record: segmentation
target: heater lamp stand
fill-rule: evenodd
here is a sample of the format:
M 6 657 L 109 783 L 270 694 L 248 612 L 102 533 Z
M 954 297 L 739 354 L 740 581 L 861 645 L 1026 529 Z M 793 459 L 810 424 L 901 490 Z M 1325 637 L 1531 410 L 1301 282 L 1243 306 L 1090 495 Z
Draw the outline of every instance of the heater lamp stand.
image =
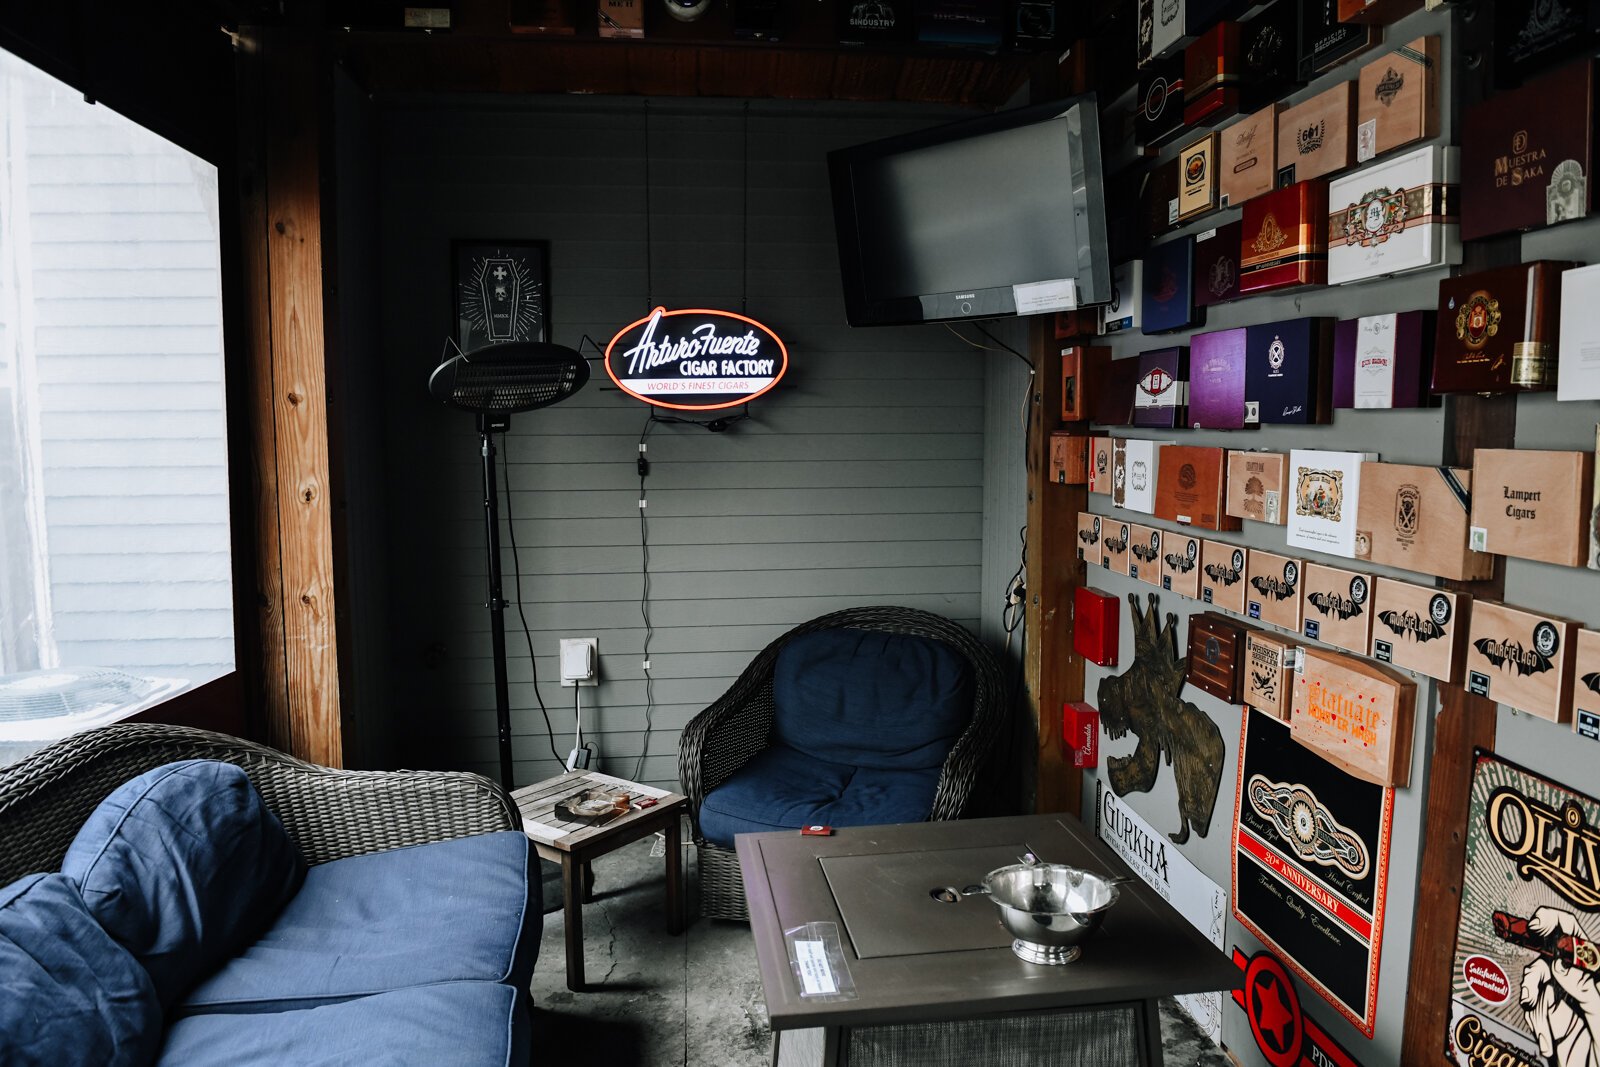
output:
M 506 432 L 509 425 L 508 417 L 477 414 L 477 425 L 481 440 L 484 509 L 486 530 L 488 589 L 488 608 L 490 616 L 499 757 L 502 785 L 508 793 L 514 789 L 510 714 L 504 622 L 505 601 L 503 597 L 497 488 L 495 465 L 496 453 L 493 434 Z

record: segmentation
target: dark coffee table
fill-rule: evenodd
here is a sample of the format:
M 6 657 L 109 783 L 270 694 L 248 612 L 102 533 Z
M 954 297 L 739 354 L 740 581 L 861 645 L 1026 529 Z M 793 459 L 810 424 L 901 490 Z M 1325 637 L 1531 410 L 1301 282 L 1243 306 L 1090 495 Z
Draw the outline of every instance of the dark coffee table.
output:
M 1131 872 L 1071 815 L 1043 815 L 844 829 L 827 838 L 784 832 L 739 835 L 736 841 L 778 1064 L 965 1064 L 1021 1061 L 992 1057 L 1032 1053 L 1054 1065 L 1161 1067 L 1162 1055 L 1157 999 L 1166 995 L 1238 988 L 1240 970 L 1153 891 L 1137 879 L 1123 885 L 1121 898 L 1075 962 L 1055 967 L 1024 962 L 1014 954 L 993 902 L 981 895 L 941 904 L 928 894 L 935 886 L 970 886 L 995 867 L 1015 862 L 1028 843 L 1042 859 L 1120 876 Z M 845 1001 L 802 997 L 790 964 L 784 931 L 809 922 L 836 922 L 857 996 Z

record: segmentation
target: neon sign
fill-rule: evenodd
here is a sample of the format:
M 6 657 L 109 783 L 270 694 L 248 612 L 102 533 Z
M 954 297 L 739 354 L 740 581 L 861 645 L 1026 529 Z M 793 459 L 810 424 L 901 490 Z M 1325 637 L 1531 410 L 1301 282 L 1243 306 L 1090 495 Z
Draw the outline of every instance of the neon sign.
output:
M 639 400 L 656 406 L 688 411 L 708 411 L 740 406 L 772 389 L 787 371 L 788 353 L 783 341 L 768 326 L 746 316 L 728 311 L 704 309 L 667 310 L 658 306 L 648 315 L 624 327 L 613 337 L 605 352 L 606 372 L 621 390 Z

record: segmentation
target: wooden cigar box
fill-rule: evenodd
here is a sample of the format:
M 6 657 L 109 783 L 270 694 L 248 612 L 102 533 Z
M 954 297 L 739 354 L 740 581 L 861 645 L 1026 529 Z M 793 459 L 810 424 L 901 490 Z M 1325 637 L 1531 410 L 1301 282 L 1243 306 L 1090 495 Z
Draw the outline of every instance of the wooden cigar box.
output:
M 1110 360 L 1110 349 L 1102 346 L 1073 345 L 1061 347 L 1062 421 L 1080 421 L 1089 417 L 1093 390 Z
M 1300 0 L 1276 0 L 1240 26 L 1241 108 L 1252 111 L 1291 93 L 1303 83 L 1298 67 L 1298 9 Z
M 1099 317 L 1098 308 L 1081 308 L 1068 311 L 1058 311 L 1053 314 L 1053 335 L 1058 342 L 1095 334 L 1099 326 Z
M 1129 574 L 1129 565 L 1132 559 L 1130 551 L 1130 542 L 1133 532 L 1131 524 L 1112 517 L 1103 517 L 1101 532 L 1101 567 L 1108 571 L 1125 576 Z
M 1203 540 L 1195 535 L 1179 532 L 1168 532 L 1163 538 L 1162 571 L 1162 588 L 1191 599 L 1198 599 L 1200 581 Z
M 1138 359 L 1131 358 L 1109 359 L 1098 384 L 1093 387 L 1090 418 L 1093 423 L 1108 426 L 1131 426 L 1136 389 L 1139 376 Z
M 1112 497 L 1114 505 L 1144 514 L 1153 514 L 1155 501 L 1160 454 L 1166 443 L 1146 439 L 1116 439 L 1113 454 L 1113 482 Z
M 1139 355 L 1140 375 L 1134 402 L 1133 424 L 1140 426 L 1175 427 L 1184 425 L 1187 412 L 1189 349 L 1181 346 L 1145 352 Z
M 1200 597 L 1202 602 L 1243 616 L 1245 608 L 1247 552 L 1243 547 L 1225 542 L 1208 540 L 1203 543 L 1201 560 Z
M 1334 325 L 1334 408 L 1375 409 L 1412 408 L 1426 405 L 1429 399 L 1424 390 L 1430 345 L 1434 337 L 1434 316 L 1432 311 L 1414 311 L 1342 320 Z
M 1137 330 L 1141 323 L 1141 308 L 1143 265 L 1142 260 L 1133 260 L 1116 265 L 1113 271 L 1111 300 L 1102 308 L 1101 334 L 1108 334 Z
M 1163 531 L 1158 528 L 1140 524 L 1131 524 L 1130 529 L 1127 566 L 1129 576 L 1158 587 L 1161 583 L 1162 549 Z
M 1462 674 L 1467 627 L 1466 616 L 1470 611 L 1471 598 L 1467 594 L 1420 586 L 1384 577 L 1375 577 L 1374 582 L 1371 656 L 1377 660 L 1453 684 L 1459 684 Z
M 1241 295 L 1325 283 L 1327 278 L 1327 183 L 1322 179 L 1315 179 L 1280 188 L 1246 203 L 1243 215 L 1240 288 Z
M 1091 493 L 1110 495 L 1112 490 L 1112 464 L 1114 439 L 1108 436 L 1095 435 L 1091 437 L 1090 460 L 1088 479 L 1088 488 Z
M 1080 512 L 1078 516 L 1076 548 L 1076 557 L 1089 566 L 1099 566 L 1101 561 L 1101 543 L 1102 517 L 1089 512 Z
M 1242 224 L 1236 221 L 1197 234 L 1195 240 L 1194 300 L 1197 307 L 1205 307 L 1233 300 L 1239 296 L 1238 285 Z
M 1212 447 L 1170 445 L 1162 450 L 1155 511 L 1156 517 L 1180 524 L 1220 531 L 1239 530 L 1240 521 L 1226 513 L 1226 450 Z
M 1561 273 L 1575 264 L 1543 260 L 1440 280 L 1432 385 L 1433 393 L 1495 393 L 1543 391 L 1553 388 L 1557 365 L 1554 349 L 1559 330 Z
M 1308 647 L 1302 650 L 1302 670 L 1296 675 L 1290 722 L 1292 737 L 1356 777 L 1384 786 L 1403 787 L 1409 784 L 1416 699 L 1416 682 L 1392 668 L 1330 651 Z
M 1230 451 L 1228 457 L 1227 514 L 1238 518 L 1279 525 L 1286 521 L 1283 504 L 1287 496 L 1285 492 L 1288 456 L 1282 452 Z
M 1213 612 L 1204 612 L 1190 616 L 1188 624 L 1188 647 L 1187 680 L 1190 685 L 1227 703 L 1240 705 L 1243 701 L 1244 661 L 1244 643 L 1246 634 L 1253 628 L 1241 622 Z
M 1389 25 L 1423 8 L 1423 0 L 1338 0 L 1338 17 L 1341 22 L 1371 23 L 1377 25 Z
M 1243 702 L 1251 708 L 1286 722 L 1290 720 L 1296 644 L 1282 635 L 1265 629 L 1247 632 L 1245 644 L 1245 672 Z
M 1141 331 L 1148 335 L 1192 328 L 1205 317 L 1203 310 L 1197 312 L 1193 300 L 1193 264 L 1194 242 L 1192 236 L 1182 236 L 1153 247 L 1145 254 L 1141 306 Z
M 1376 26 L 1339 21 L 1337 0 L 1303 0 L 1301 4 L 1299 67 L 1302 80 L 1309 80 L 1319 72 L 1329 70 L 1354 56 L 1377 46 L 1382 40 L 1381 29 Z
M 1140 179 L 1139 209 L 1141 229 L 1138 236 L 1145 241 L 1154 240 L 1171 231 L 1178 223 L 1179 167 L 1180 161 L 1176 156 L 1164 162 L 1156 164 Z
M 1355 162 L 1354 121 L 1356 112 L 1354 83 L 1345 80 L 1283 111 L 1278 118 L 1277 181 L 1280 186 L 1331 174 L 1349 167 Z
M 1302 560 L 1257 549 L 1249 551 L 1246 575 L 1246 616 L 1253 621 L 1260 621 L 1296 632 L 1300 629 L 1302 614 L 1301 582 L 1305 564 Z
M 1191 127 L 1213 124 L 1236 114 L 1239 108 L 1241 72 L 1239 54 L 1239 24 L 1230 20 L 1224 20 L 1212 26 L 1185 48 L 1185 97 L 1184 116 L 1185 124 Z
M 602 38 L 639 39 L 644 37 L 644 0 L 598 0 L 597 17 L 597 35 Z
M 1584 218 L 1591 210 L 1597 92 L 1594 61 L 1585 59 L 1527 82 L 1521 88 L 1499 93 L 1468 109 L 1461 133 L 1462 194 L 1461 235 L 1463 241 Z
M 1219 202 L 1221 206 L 1238 206 L 1275 189 L 1277 161 L 1276 149 L 1279 106 L 1273 102 L 1219 132 L 1219 160 L 1218 164 Z
M 1231 330 L 1197 334 L 1191 338 L 1190 359 L 1190 400 L 1188 418 L 1192 428 L 1239 429 L 1246 425 L 1246 329 L 1242 327 Z
M 1468 645 L 1465 651 L 1466 687 L 1467 691 L 1551 721 L 1563 723 L 1571 721 L 1575 634 L 1579 627 L 1576 622 L 1476 598 L 1470 611 Z
M 1150 54 L 1153 58 L 1170 57 L 1183 61 L 1185 47 L 1193 38 L 1189 32 L 1186 16 L 1186 6 L 1183 0 L 1153 0 L 1150 39 Z
M 1577 733 L 1591 740 L 1600 741 L 1600 633 L 1589 630 L 1578 630 L 1576 636 L 1576 646 L 1572 685 L 1572 700 L 1574 728 Z
M 1570 566 L 1584 566 L 1588 559 L 1595 456 L 1593 452 L 1498 449 L 1477 449 L 1474 455 L 1472 507 L 1469 546 L 1479 551 Z
M 1050 434 L 1050 476 L 1053 483 L 1060 485 L 1086 485 L 1088 477 L 1088 458 L 1090 438 L 1086 435 L 1057 431 Z
M 1414 40 L 1364 65 L 1358 79 L 1355 150 L 1355 162 L 1365 162 L 1394 149 L 1437 136 L 1439 125 L 1438 81 L 1440 68 L 1440 37 L 1426 36 Z
M 1158 148 L 1176 138 L 1185 128 L 1183 119 L 1184 101 L 1184 59 L 1181 54 L 1166 59 L 1154 61 L 1142 69 L 1139 76 L 1139 95 L 1140 107 L 1136 121 L 1136 135 L 1140 144 L 1147 150 Z
M 1179 154 L 1180 174 L 1178 220 L 1185 221 L 1214 210 L 1218 207 L 1218 133 L 1210 132 L 1184 148 Z
M 1366 656 L 1370 645 L 1372 616 L 1372 579 L 1368 574 L 1307 562 L 1302 583 L 1303 633 L 1309 638 L 1321 641 Z
M 1426 146 L 1365 167 L 1329 183 L 1328 281 L 1334 285 L 1461 262 L 1462 252 L 1457 214 L 1458 152 L 1452 147 Z
M 1557 400 L 1568 401 L 1600 399 L 1600 265 L 1565 270 L 1561 276 L 1561 297 L 1559 314 Z
M 1319 317 L 1286 320 L 1247 327 L 1246 342 L 1247 382 L 1246 399 L 1257 404 L 1261 424 L 1326 424 L 1332 420 L 1332 319 Z
M 1378 458 L 1375 454 L 1337 451 L 1292 449 L 1290 453 L 1286 540 L 1288 547 L 1353 558 L 1357 555 L 1358 526 L 1357 503 L 1361 495 L 1362 463 Z
M 1120 597 L 1102 593 L 1079 585 L 1074 592 L 1073 642 L 1075 651 L 1089 661 L 1104 667 L 1113 667 L 1118 665 L 1120 637 Z
M 1369 462 L 1362 465 L 1356 539 L 1357 559 L 1459 581 L 1482 581 L 1492 577 L 1494 562 L 1491 555 L 1469 549 L 1474 478 L 1471 469 Z
M 1567 61 L 1584 53 L 1593 54 L 1600 39 L 1600 5 L 1593 0 L 1569 0 L 1553 4 L 1546 0 L 1496 0 L 1493 6 L 1494 20 L 1492 68 L 1495 83 L 1501 90 L 1519 85 L 1527 78 L 1559 68 Z

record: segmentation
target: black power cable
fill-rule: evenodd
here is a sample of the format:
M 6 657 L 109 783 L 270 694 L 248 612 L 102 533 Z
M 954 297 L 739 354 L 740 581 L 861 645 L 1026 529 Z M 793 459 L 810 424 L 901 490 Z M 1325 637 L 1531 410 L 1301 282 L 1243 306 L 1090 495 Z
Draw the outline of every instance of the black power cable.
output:
M 556 750 L 553 741 L 553 728 L 539 688 L 538 669 L 529 625 L 524 612 L 521 586 L 520 561 L 512 509 L 512 495 L 509 477 L 509 462 L 504 460 L 501 464 L 504 486 L 504 499 L 502 503 L 512 555 L 514 579 L 514 598 L 525 637 L 533 680 L 533 687 L 547 730 L 547 739 L 552 756 L 558 765 L 565 767 L 565 762 Z M 501 431 L 501 449 L 503 456 L 507 451 L 507 431 Z
M 650 583 L 646 482 L 650 467 L 646 452 L 646 438 L 658 420 L 653 411 L 648 415 L 640 436 L 637 458 L 637 469 L 639 477 L 639 509 L 641 552 L 641 586 L 640 612 L 645 631 L 642 655 L 646 702 L 644 733 L 632 780 L 640 781 L 652 728 L 653 708 L 653 680 L 650 664 L 650 646 L 653 635 L 653 626 L 649 615 Z

